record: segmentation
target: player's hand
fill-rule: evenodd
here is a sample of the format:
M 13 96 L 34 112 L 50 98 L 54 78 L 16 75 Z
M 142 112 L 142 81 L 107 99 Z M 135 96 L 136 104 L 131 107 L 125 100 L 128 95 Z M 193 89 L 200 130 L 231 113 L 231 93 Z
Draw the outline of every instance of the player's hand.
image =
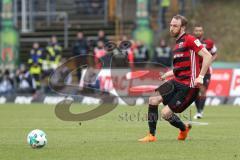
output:
M 160 78 L 159 79 L 163 81 L 166 80 L 166 74 L 164 74 L 160 73 Z
M 200 87 L 198 86 L 203 85 L 203 79 L 204 77 L 200 75 L 201 76 L 199 76 L 195 79 L 194 84 L 195 87 Z

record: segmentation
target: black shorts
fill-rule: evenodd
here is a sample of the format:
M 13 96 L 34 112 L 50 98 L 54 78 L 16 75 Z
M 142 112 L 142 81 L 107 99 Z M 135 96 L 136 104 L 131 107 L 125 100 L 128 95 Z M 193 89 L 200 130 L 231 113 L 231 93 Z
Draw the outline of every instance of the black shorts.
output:
M 192 104 L 192 102 L 194 102 L 198 95 L 199 91 L 199 89 L 197 88 L 191 88 L 174 80 L 169 80 L 171 81 L 166 82 L 163 84 L 157 89 L 155 90 L 159 92 L 163 99 L 163 103 L 164 105 L 168 105 L 173 112 L 176 113 L 180 113 L 182 112 Z M 166 94 L 163 93 L 163 91 L 165 88 L 165 91 L 164 91 Z M 169 86 L 171 85 L 172 87 Z M 166 92 L 167 89 L 167 93 Z
M 206 74 L 204 77 L 203 81 L 203 85 L 207 88 L 208 88 L 210 82 L 211 76 L 211 74 Z

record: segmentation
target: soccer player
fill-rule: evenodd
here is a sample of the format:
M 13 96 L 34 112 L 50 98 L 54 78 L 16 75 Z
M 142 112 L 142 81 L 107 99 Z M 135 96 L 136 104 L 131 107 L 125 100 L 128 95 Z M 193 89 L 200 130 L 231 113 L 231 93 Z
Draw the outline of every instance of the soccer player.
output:
M 169 71 L 162 75 L 162 79 L 165 79 L 170 76 L 175 77 L 171 80 L 169 80 L 161 85 L 156 91 L 156 95 L 152 96 L 149 99 L 148 118 L 149 134 L 138 141 L 143 142 L 153 142 L 157 140 L 155 135 L 156 131 L 156 127 L 158 119 L 158 106 L 161 102 L 166 106 L 161 110 L 161 114 L 162 118 L 169 122 L 173 126 L 179 129 L 180 131 L 178 136 L 178 140 L 185 140 L 191 128 L 191 124 L 184 124 L 180 119 L 175 113 L 180 113 L 184 111 L 196 98 L 199 90 L 196 86 L 203 84 L 203 79 L 211 63 L 211 55 L 198 39 L 191 35 L 186 33 L 185 31 L 187 24 L 187 19 L 181 15 L 177 15 L 172 18 L 170 25 L 170 35 L 176 39 L 176 43 L 173 49 L 173 70 Z M 201 71 L 199 64 L 200 55 L 203 59 Z
M 194 119 L 199 119 L 203 117 L 203 110 L 205 105 L 206 97 L 206 92 L 208 88 L 210 81 L 211 77 L 211 73 L 209 68 L 208 70 L 204 77 L 203 81 L 203 85 L 200 85 L 200 88 L 199 95 L 195 101 L 196 109 L 197 107 L 197 112 L 194 117 Z M 195 25 L 193 31 L 194 36 L 198 39 L 200 40 L 200 41 L 203 45 L 212 55 L 212 61 L 214 61 L 216 59 L 217 55 L 217 49 L 214 43 L 211 39 L 208 39 L 203 37 L 204 33 L 203 26 L 201 25 Z M 201 57 L 200 60 L 200 66 L 201 68 L 202 59 Z

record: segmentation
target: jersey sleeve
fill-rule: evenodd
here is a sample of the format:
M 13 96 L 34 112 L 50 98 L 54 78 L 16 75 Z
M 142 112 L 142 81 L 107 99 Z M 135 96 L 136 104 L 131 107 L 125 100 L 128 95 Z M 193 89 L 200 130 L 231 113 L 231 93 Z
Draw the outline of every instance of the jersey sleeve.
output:
M 204 47 L 200 41 L 194 37 L 192 36 L 188 36 L 187 41 L 188 47 L 196 53 L 198 53 L 203 47 L 204 49 Z

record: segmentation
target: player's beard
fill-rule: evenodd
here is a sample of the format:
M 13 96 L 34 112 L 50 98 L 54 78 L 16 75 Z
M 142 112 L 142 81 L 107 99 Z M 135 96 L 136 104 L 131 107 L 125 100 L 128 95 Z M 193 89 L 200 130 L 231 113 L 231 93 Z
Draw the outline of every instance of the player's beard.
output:
M 202 39 L 203 34 L 199 33 L 195 33 L 194 36 L 198 39 Z
M 170 35 L 175 38 L 176 38 L 180 35 L 181 29 L 179 29 L 175 34 L 174 32 L 170 30 Z

